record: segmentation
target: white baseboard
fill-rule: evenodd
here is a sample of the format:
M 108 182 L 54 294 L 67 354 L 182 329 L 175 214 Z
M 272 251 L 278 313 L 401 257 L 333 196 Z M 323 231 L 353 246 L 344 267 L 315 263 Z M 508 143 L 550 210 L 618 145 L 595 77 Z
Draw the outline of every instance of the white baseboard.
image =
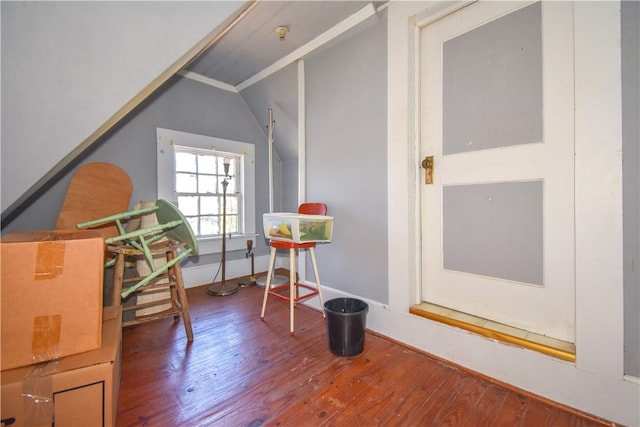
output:
M 325 302 L 335 298 L 355 298 L 366 302 L 369 307 L 369 310 L 388 310 L 388 306 L 382 303 L 348 293 L 337 289 L 322 285 L 321 287 L 323 294 L 323 298 Z M 319 296 L 318 298 L 317 296 L 302 302 L 302 304 L 306 304 L 321 311 L 325 309 L 320 304 Z M 315 286 L 315 282 L 306 281 L 302 282 Z
M 189 288 L 213 283 L 214 277 L 217 282 L 221 280 L 221 272 L 219 272 L 220 263 L 201 265 L 182 268 L 183 277 L 185 288 Z M 225 279 L 231 279 L 244 276 L 248 276 L 251 272 L 251 263 L 249 258 L 227 261 L 225 267 Z M 254 268 L 255 272 L 260 272 L 267 271 L 269 259 L 268 255 L 254 257 Z M 276 268 L 288 268 L 287 260 L 276 257 Z M 218 277 L 215 278 L 216 272 L 218 272 Z
M 624 375 L 624 380 L 629 381 L 633 383 L 640 384 L 640 377 L 631 375 Z

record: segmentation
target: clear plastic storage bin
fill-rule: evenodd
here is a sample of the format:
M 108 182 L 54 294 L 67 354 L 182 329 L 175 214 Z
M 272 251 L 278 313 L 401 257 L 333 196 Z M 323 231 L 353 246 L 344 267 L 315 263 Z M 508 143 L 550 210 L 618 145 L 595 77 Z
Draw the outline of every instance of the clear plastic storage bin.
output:
M 263 215 L 263 224 L 265 236 L 269 239 L 298 243 L 317 242 L 330 242 L 332 237 L 333 221 L 333 217 L 329 216 L 292 213 L 269 213 Z

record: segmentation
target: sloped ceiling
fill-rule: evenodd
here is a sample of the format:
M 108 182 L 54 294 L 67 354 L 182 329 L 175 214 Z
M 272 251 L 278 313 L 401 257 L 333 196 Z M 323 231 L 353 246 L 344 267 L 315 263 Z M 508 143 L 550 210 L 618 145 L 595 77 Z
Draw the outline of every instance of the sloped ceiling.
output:
M 306 44 L 359 10 L 371 2 L 365 1 L 325 1 L 261 1 L 219 41 L 187 66 L 186 70 L 230 85 L 236 86 L 300 47 Z M 286 26 L 289 30 L 284 40 L 280 40 L 276 30 L 277 26 Z
M 67 169 L 82 153 L 148 96 L 218 36 L 219 32 L 248 7 L 245 1 L 66 2 L 62 1 L 28 2 L 1 2 L 0 6 L 2 49 L 2 118 L 1 195 L 2 215 L 0 222 L 3 227 Z

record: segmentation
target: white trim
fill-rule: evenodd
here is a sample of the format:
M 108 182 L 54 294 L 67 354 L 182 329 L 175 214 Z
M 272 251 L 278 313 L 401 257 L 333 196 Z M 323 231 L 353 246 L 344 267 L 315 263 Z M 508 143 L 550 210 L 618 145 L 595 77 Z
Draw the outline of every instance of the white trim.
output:
M 306 201 L 306 111 L 305 74 L 304 61 L 299 59 L 297 68 L 298 74 L 298 205 Z M 298 274 L 301 281 L 306 280 L 306 256 L 297 256 L 298 260 Z M 300 255 L 304 255 L 305 251 L 298 251 Z
M 253 240 L 253 247 L 256 247 L 256 237 L 261 235 L 254 233 L 248 233 L 246 234 L 238 234 L 227 236 L 226 245 L 226 251 L 233 251 L 245 249 L 247 240 Z M 198 241 L 200 255 L 216 253 L 220 253 L 222 250 L 222 237 L 210 237 L 208 238 L 199 238 Z
M 371 3 L 369 4 L 334 26 L 317 37 L 313 40 L 295 50 L 253 76 L 247 79 L 236 86 L 237 90 L 241 91 L 274 73 L 299 59 L 312 52 L 319 47 L 359 24 L 376 13 L 375 9 Z
M 620 379 L 624 373 L 624 321 L 622 217 L 622 141 L 620 19 L 620 4 L 616 2 L 575 2 L 575 148 L 576 310 L 577 329 L 576 338 L 577 366 L 582 369 Z
M 202 265 L 182 266 L 183 279 L 185 288 L 192 288 L 212 283 L 220 265 L 219 262 Z M 226 279 L 248 276 L 251 272 L 250 259 L 245 258 L 233 260 L 226 260 L 225 267 L 225 275 Z M 269 255 L 262 256 L 254 257 L 254 269 L 256 272 L 268 270 Z M 282 259 L 276 259 L 276 268 L 280 268 L 285 267 Z M 216 279 L 221 280 L 221 271 Z
M 624 375 L 624 380 L 627 381 L 640 385 L 640 377 L 635 376 L 631 375 Z
M 177 74 L 185 78 L 196 81 L 214 87 L 234 93 L 238 93 L 238 90 L 234 86 L 202 75 L 191 71 L 184 70 L 180 70 Z
M 321 289 L 323 294 L 324 303 L 335 298 L 351 298 L 358 299 L 367 303 L 370 311 L 373 310 L 378 311 L 380 310 L 389 311 L 388 305 L 372 300 L 337 289 L 327 286 L 321 285 Z M 323 310 L 318 296 L 317 296 L 301 302 L 302 303 L 319 310 Z M 313 286 L 317 286 L 315 282 L 307 281 L 302 281 L 302 283 Z
M 219 271 L 220 263 L 210 263 L 205 265 L 200 265 L 182 268 L 183 278 L 185 288 L 190 288 L 212 283 L 214 280 L 221 281 L 221 271 Z M 238 277 L 247 276 L 250 274 L 250 259 L 238 259 L 236 260 L 227 260 L 225 264 L 225 275 L 227 280 Z M 218 277 L 215 278 L 216 272 L 218 272 Z
M 298 64 L 298 202 L 301 203 L 306 200 L 306 123 L 306 111 L 305 74 L 304 61 L 299 59 Z

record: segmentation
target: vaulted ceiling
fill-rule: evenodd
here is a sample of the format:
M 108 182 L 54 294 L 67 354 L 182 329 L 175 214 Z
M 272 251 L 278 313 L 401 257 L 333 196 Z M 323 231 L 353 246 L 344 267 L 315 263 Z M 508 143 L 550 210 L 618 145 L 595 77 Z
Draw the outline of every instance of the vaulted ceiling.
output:
M 325 0 L 323 1 L 261 1 L 223 37 L 211 47 L 188 65 L 185 69 L 194 73 L 231 85 L 236 86 L 312 40 L 372 2 L 364 1 L 343 1 Z M 286 27 L 288 32 L 282 41 L 276 28 Z

